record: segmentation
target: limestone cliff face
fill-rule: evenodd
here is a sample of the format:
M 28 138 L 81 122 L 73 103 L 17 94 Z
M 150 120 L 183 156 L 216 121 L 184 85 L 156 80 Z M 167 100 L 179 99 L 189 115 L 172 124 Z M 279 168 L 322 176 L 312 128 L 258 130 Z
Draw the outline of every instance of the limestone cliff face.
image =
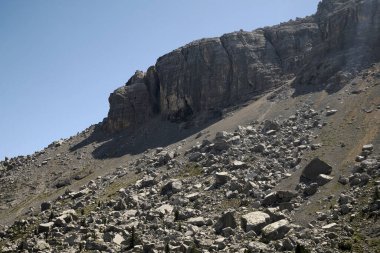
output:
M 297 77 L 297 83 L 306 84 L 312 83 L 313 84 L 335 82 L 339 82 L 339 73 L 345 71 L 349 74 L 356 71 L 362 67 L 374 62 L 379 61 L 380 57 L 380 0 L 325 0 L 320 3 L 317 13 L 314 18 L 319 27 L 321 40 L 312 51 L 304 66 L 300 71 Z
M 154 67 L 150 67 L 146 73 L 139 71 L 136 72 L 125 85 L 115 90 L 109 97 L 110 109 L 104 126 L 105 126 L 107 130 L 113 132 L 130 127 L 135 127 L 149 119 L 153 115 L 159 113 L 159 84 L 157 74 Z
M 236 104 L 243 100 L 277 87 L 294 78 L 296 83 L 307 84 L 321 84 L 330 80 L 340 71 L 349 71 L 380 59 L 380 0 L 324 0 L 319 5 L 317 13 L 310 17 L 248 32 L 242 31 L 226 34 L 218 38 L 202 39 L 175 50 L 159 58 L 154 66 L 150 67 L 146 73 L 138 72 L 123 86 L 110 95 L 110 111 L 103 127 L 110 131 L 117 131 L 129 127 L 135 127 L 144 122 L 154 115 L 160 114 L 163 118 L 173 121 L 182 121 L 201 113 L 212 113 L 230 105 Z

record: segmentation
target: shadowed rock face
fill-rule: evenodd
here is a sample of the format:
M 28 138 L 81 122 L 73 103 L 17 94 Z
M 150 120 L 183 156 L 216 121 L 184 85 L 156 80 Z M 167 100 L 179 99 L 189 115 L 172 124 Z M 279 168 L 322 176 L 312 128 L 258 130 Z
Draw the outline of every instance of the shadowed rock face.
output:
M 345 81 L 341 71 L 352 73 L 365 66 L 380 59 L 380 0 L 366 0 L 362 1 L 356 0 L 325 0 L 320 3 L 317 13 L 314 18 L 319 27 L 321 41 L 312 51 L 309 58 L 305 63 L 305 67 L 301 69 L 297 77 L 296 83 L 306 84 L 331 83 L 339 83 Z
M 375 61 L 380 59 L 380 0 L 324 0 L 319 5 L 317 13 L 313 16 L 249 32 L 242 31 L 226 34 L 218 38 L 202 39 L 175 50 L 159 58 L 154 66 L 150 67 L 145 74 L 139 71 L 122 87 L 113 92 L 109 97 L 110 108 L 104 127 L 111 132 L 137 126 L 158 113 L 165 119 L 173 121 L 183 121 L 201 113 L 212 113 L 282 85 L 294 78 L 296 84 L 327 84 L 332 81 L 337 87 L 347 74 Z
M 130 127 L 135 127 L 149 119 L 153 115 L 159 113 L 159 85 L 156 71 L 154 67 L 150 67 L 146 73 L 138 71 L 132 76 L 125 86 L 120 87 L 111 94 L 109 98 L 110 108 L 105 126 L 108 131 L 113 132 Z

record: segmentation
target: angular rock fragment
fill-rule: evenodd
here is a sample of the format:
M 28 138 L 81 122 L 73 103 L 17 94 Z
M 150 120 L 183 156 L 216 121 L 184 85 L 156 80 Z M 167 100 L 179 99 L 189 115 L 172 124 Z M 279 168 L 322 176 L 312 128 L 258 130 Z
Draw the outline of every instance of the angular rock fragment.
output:
M 161 195 L 169 195 L 177 193 L 181 191 L 182 189 L 182 182 L 179 180 L 172 180 L 174 181 L 169 181 L 167 184 L 162 187 L 161 191 Z
M 46 223 L 43 223 L 39 224 L 38 229 L 38 231 L 39 233 L 50 232 L 50 231 L 54 225 L 54 222 L 50 222 Z
M 276 222 L 270 224 L 266 226 L 262 229 L 262 235 L 263 239 L 268 241 L 282 239 L 289 231 L 290 230 L 289 221 L 285 219 L 283 219 Z
M 52 204 L 49 202 L 44 202 L 42 203 L 41 204 L 41 212 L 46 211 L 44 210 L 48 210 L 52 208 Z
M 197 226 L 202 226 L 206 225 L 206 220 L 202 217 L 194 217 L 189 219 L 188 218 L 187 223 Z
M 116 211 L 120 211 L 128 209 L 127 208 L 127 206 L 124 200 L 122 199 L 120 199 L 114 207 L 115 212 Z
M 311 184 L 306 186 L 303 192 L 305 194 L 303 195 L 309 196 L 314 195 L 318 190 L 318 184 L 316 183 L 311 183 Z
M 262 205 L 265 206 L 272 206 L 291 201 L 291 199 L 298 195 L 297 194 L 295 191 L 287 190 L 289 191 L 284 190 L 280 190 L 280 191 L 273 192 L 265 196 L 262 202 Z
M 214 226 L 216 233 L 220 234 L 222 231 L 224 229 L 228 227 L 233 229 L 237 227 L 237 223 L 235 217 L 234 218 L 235 212 L 233 211 L 229 211 L 223 214 L 222 215 L 215 224 Z
M 270 216 L 267 214 L 263 212 L 259 211 L 255 211 L 250 213 L 246 214 L 241 217 L 241 226 L 245 232 L 253 231 L 257 234 L 259 234 L 262 228 L 268 224 L 270 220 Z
M 316 179 L 316 183 L 320 186 L 322 186 L 326 184 L 332 180 L 334 178 L 328 175 L 322 174 L 320 174 Z
M 337 111 L 338 110 L 332 109 L 331 110 L 327 110 L 326 112 L 326 116 L 330 116 L 335 114 Z
M 217 172 L 215 175 L 215 184 L 213 184 L 217 187 L 221 186 L 228 182 L 231 178 L 232 177 L 228 174 L 230 173 L 224 172 Z

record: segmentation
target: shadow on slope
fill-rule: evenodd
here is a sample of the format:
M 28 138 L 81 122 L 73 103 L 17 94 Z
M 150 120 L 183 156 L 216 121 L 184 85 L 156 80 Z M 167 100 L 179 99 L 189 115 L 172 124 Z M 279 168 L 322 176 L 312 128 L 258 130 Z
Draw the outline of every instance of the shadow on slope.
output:
M 163 120 L 159 117 L 157 117 L 135 129 L 127 129 L 123 131 L 115 133 L 108 133 L 102 129 L 100 124 L 96 126 L 90 136 L 84 140 L 70 148 L 71 152 L 75 151 L 91 144 L 95 144 L 95 148 L 92 154 L 95 159 L 105 159 L 121 157 L 128 154 L 133 155 L 139 154 L 149 149 L 160 147 L 164 147 L 182 140 L 198 132 L 221 119 L 216 117 L 209 120 L 205 123 L 201 124 L 194 121 L 190 121 L 182 123 L 174 123 Z

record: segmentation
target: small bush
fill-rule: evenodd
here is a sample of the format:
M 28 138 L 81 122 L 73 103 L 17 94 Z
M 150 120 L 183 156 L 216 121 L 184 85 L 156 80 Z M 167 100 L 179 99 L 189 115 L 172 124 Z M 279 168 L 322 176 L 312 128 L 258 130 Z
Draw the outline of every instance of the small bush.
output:
M 347 251 L 351 251 L 352 249 L 352 242 L 349 240 L 346 240 L 342 241 L 338 243 L 338 247 L 340 250 Z
M 296 248 L 295 249 L 295 253 L 311 253 L 311 251 L 307 249 L 304 245 L 297 244 Z

